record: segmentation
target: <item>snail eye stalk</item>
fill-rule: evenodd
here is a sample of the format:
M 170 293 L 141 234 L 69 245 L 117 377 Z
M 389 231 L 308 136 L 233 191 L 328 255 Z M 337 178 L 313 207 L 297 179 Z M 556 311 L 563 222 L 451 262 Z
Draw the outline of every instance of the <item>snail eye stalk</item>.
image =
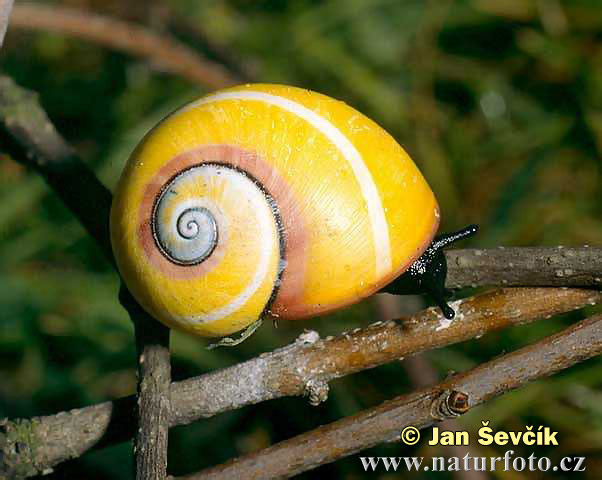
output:
M 421 256 L 410 266 L 406 272 L 380 291 L 396 294 L 406 294 L 425 293 L 429 294 L 440 308 L 447 319 L 453 319 L 455 315 L 454 311 L 448 304 L 445 298 L 450 296 L 451 292 L 444 287 L 447 273 L 447 265 L 443 248 L 451 244 L 474 235 L 478 230 L 478 225 L 470 225 L 458 231 L 441 234 L 437 236 Z

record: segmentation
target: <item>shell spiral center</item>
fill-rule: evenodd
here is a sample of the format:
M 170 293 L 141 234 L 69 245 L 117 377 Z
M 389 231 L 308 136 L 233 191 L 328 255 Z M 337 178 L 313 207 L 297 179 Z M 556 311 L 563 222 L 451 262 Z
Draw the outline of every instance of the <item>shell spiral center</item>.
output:
M 201 262 L 211 255 L 217 243 L 218 237 L 218 229 L 215 217 L 209 208 L 205 205 L 202 197 L 191 195 L 186 188 L 191 172 L 184 172 L 170 181 L 158 197 L 152 217 L 152 224 L 155 240 L 162 253 L 172 262 L 181 265 L 193 265 Z

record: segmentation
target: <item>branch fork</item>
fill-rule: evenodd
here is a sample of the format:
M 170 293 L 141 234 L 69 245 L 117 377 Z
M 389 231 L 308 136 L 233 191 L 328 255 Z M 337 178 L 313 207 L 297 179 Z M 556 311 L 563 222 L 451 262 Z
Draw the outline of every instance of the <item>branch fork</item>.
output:
M 139 374 L 139 397 L 130 397 L 44 417 L 2 422 L 0 429 L 0 474 L 16 478 L 47 472 L 60 462 L 80 455 L 94 446 L 136 437 L 137 478 L 164 480 L 166 476 L 167 429 L 247 405 L 289 395 L 306 395 L 313 405 L 326 400 L 329 381 L 426 350 L 478 337 L 490 331 L 524 323 L 602 301 L 599 290 L 602 276 L 602 248 L 575 248 L 519 248 L 446 251 L 448 270 L 446 288 L 489 285 L 562 287 L 558 288 L 504 288 L 454 302 L 455 319 L 444 319 L 439 309 L 430 308 L 396 322 L 378 322 L 367 327 L 320 340 L 318 333 L 308 330 L 290 345 L 237 365 L 180 382 L 170 383 L 169 331 L 149 317 L 125 292 L 121 298 L 136 327 Z M 594 317 L 536 344 L 446 380 L 437 386 L 407 395 L 274 446 L 203 473 L 203 478 L 237 478 L 236 471 L 246 478 L 260 465 L 273 465 L 254 478 L 289 476 L 397 436 L 401 425 L 424 426 L 442 418 L 453 417 L 498 394 L 600 353 L 602 317 Z M 0 76 L 0 146 L 18 161 L 37 170 L 93 236 L 112 263 L 108 227 L 111 194 L 55 130 L 33 95 L 17 86 L 10 79 Z M 341 444 L 337 436 L 342 430 L 349 442 Z M 502 367 L 515 371 L 516 375 L 508 378 Z M 132 412 L 137 410 L 138 424 L 131 422 Z M 308 452 L 302 445 L 317 447 Z

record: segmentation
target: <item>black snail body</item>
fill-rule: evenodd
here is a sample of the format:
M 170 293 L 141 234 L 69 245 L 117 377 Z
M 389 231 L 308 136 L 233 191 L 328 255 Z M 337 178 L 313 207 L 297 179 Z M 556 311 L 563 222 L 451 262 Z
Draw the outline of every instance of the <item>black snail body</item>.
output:
M 383 292 L 397 294 L 428 294 L 441 309 L 446 319 L 454 319 L 455 311 L 447 304 L 446 299 L 451 293 L 445 286 L 447 274 L 447 263 L 443 248 L 454 242 L 478 233 L 478 226 L 474 224 L 456 232 L 438 235 L 420 258 L 413 263 L 406 272 L 382 289 Z

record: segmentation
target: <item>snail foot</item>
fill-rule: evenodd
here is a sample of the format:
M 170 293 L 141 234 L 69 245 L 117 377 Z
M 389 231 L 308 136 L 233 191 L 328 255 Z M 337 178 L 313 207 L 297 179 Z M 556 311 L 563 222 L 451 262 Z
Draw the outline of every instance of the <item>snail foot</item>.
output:
M 208 351 L 218 347 L 232 347 L 240 344 L 250 337 L 262 324 L 262 319 L 258 319 L 258 320 L 242 330 L 238 338 L 225 337 L 214 343 L 208 345 L 207 347 Z

